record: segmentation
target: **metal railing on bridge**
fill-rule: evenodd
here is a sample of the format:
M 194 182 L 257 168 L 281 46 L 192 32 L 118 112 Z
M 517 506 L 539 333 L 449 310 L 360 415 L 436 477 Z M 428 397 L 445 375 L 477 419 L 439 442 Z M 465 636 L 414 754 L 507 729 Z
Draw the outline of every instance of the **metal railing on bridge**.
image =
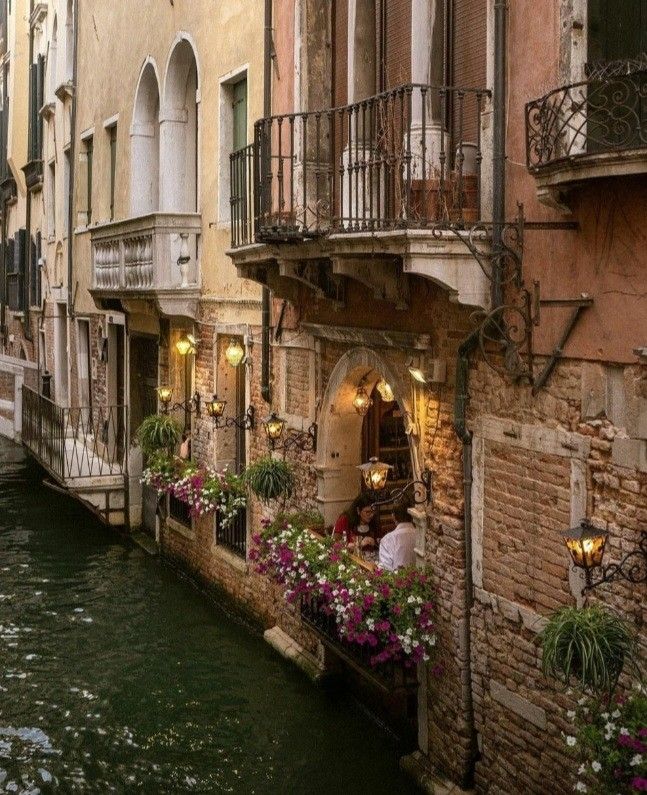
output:
M 22 442 L 40 463 L 59 481 L 95 478 L 123 475 L 126 471 L 126 448 L 127 408 L 122 406 L 64 407 L 23 385 L 22 402 Z

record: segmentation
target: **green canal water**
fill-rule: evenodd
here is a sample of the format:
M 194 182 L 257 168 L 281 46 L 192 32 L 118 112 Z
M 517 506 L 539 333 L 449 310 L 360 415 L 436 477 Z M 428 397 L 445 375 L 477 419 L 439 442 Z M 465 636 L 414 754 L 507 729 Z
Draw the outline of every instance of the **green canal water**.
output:
M 42 486 L 42 473 L 12 444 L 0 439 L 0 792 L 29 793 L 69 792 L 220 793 L 405 793 L 414 791 L 398 771 L 399 743 L 344 691 L 318 688 L 269 648 L 257 631 L 206 599 L 162 564 L 100 525 L 75 502 Z

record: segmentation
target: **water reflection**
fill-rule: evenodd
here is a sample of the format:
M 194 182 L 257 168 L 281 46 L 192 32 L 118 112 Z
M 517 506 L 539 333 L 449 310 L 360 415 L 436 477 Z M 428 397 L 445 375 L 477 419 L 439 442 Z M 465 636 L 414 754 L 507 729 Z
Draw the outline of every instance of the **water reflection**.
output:
M 160 563 L 121 541 L 72 501 L 42 486 L 40 471 L 24 460 L 20 449 L 0 439 L 0 793 L 79 792 L 391 793 L 411 791 L 396 767 L 401 748 L 344 695 L 318 689 L 268 648 L 259 635 L 210 604 Z

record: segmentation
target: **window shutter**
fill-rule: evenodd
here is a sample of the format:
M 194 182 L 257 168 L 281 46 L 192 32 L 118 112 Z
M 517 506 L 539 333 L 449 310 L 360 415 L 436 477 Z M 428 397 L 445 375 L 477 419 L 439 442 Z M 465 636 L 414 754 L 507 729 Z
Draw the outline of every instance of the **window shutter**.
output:
M 31 63 L 29 70 L 29 112 L 28 139 L 29 161 L 37 159 L 37 109 L 36 110 L 37 96 L 38 66 L 36 63 Z
M 45 57 L 39 54 L 37 64 L 36 97 L 36 113 L 37 123 L 36 127 L 37 131 L 37 158 L 42 160 L 43 144 L 43 119 L 40 114 L 40 110 L 44 104 L 45 65 Z
M 6 274 L 11 275 L 16 274 L 15 265 L 14 251 L 15 252 L 14 238 L 8 238 L 6 245 L 5 253 L 6 269 Z
M 246 146 L 247 142 L 247 80 L 243 79 L 235 84 L 233 88 L 233 151 L 237 151 Z

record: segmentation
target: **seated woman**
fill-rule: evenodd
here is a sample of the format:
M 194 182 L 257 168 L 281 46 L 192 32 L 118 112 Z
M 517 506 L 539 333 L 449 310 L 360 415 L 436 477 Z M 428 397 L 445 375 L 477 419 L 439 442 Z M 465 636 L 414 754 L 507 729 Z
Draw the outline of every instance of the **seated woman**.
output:
M 361 537 L 361 547 L 373 546 L 375 542 L 375 535 L 378 529 L 377 512 L 373 504 L 372 498 L 366 494 L 360 494 L 351 504 L 348 509 L 341 514 L 335 524 L 332 535 L 339 536 L 348 543 L 355 542 L 357 536 Z

